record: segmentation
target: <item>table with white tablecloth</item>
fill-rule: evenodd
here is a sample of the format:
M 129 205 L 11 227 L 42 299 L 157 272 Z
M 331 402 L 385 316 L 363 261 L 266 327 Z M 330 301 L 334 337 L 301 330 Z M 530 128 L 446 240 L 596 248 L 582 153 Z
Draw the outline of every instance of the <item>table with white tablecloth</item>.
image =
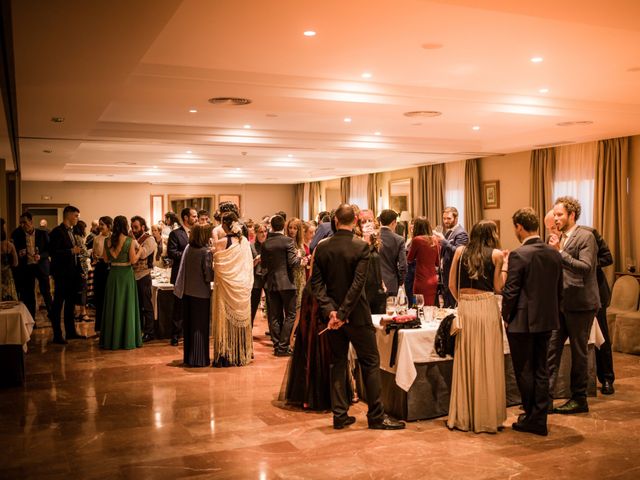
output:
M 447 415 L 451 383 L 453 359 L 449 356 L 442 358 L 438 356 L 434 349 L 435 336 L 441 319 L 455 310 L 436 309 L 432 307 L 426 307 L 426 318 L 435 320 L 424 321 L 420 329 L 401 329 L 397 331 L 397 349 L 394 366 L 390 366 L 392 345 L 394 333 L 386 334 L 384 328 L 379 325 L 383 315 L 374 315 L 373 320 L 376 330 L 376 339 L 380 357 L 383 388 L 383 400 L 387 411 L 396 417 L 411 420 Z M 508 405 L 521 403 L 513 372 L 508 343 L 505 334 L 504 339 L 505 365 Z M 556 399 L 569 396 L 570 376 L 570 346 L 566 343 L 555 394 Z M 589 344 L 589 396 L 596 394 L 594 346 L 602 344 L 603 337 L 595 320 Z
M 15 302 L 2 302 L 0 305 L 0 387 L 17 386 L 24 384 L 24 356 L 27 351 L 27 344 L 31 336 L 35 322 L 27 308 L 23 303 Z

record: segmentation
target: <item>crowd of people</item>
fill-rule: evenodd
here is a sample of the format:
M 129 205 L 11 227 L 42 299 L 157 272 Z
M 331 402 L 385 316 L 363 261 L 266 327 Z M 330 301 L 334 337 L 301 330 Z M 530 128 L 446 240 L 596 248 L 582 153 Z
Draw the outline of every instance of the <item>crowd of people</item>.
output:
M 36 282 L 51 323 L 55 345 L 80 338 L 74 322 L 87 320 L 88 292 L 95 307 L 95 329 L 102 349 L 135 349 L 156 338 L 152 297 L 152 274 L 154 267 L 169 268 L 175 296 L 172 314 L 171 346 L 183 343 L 183 363 L 190 367 L 246 366 L 253 360 L 253 323 L 262 302 L 275 357 L 291 357 L 286 379 L 285 400 L 310 410 L 333 410 L 333 427 L 341 430 L 356 420 L 348 414 L 349 404 L 358 400 L 349 345 L 355 350 L 367 396 L 369 428 L 400 429 L 405 425 L 386 417 L 381 399 L 380 364 L 371 314 L 384 314 L 388 298 L 406 293 L 409 301 L 458 309 L 450 334 L 456 338 L 448 426 L 465 431 L 498 432 L 506 418 L 506 406 L 503 331 L 505 327 L 524 410 L 513 429 L 547 435 L 547 414 L 587 412 L 587 344 L 594 316 L 608 341 L 605 312 L 609 289 L 600 269 L 613 261 L 605 242 L 596 230 L 576 225 L 582 209 L 576 198 L 560 197 L 545 218 L 546 238 L 539 237 L 538 216 L 528 207 L 513 214 L 514 231 L 522 246 L 511 252 L 502 250 L 495 222 L 479 221 L 467 234 L 454 207 L 444 208 L 441 225 L 433 229 L 430 219 L 418 216 L 409 225 L 399 221 L 397 212 L 387 209 L 378 214 L 347 204 L 319 214 L 317 221 L 305 222 L 279 211 L 256 222 L 241 220 L 237 205 L 223 201 L 215 213 L 189 208 L 166 214 L 163 222 L 148 227 L 143 217 L 105 216 L 93 222 L 88 235 L 77 207 L 65 207 L 62 223 L 48 232 L 45 225 L 35 229 L 31 213 L 24 212 L 9 239 L 2 220 L 2 300 L 21 299 L 36 319 Z M 552 398 L 565 339 L 571 339 L 571 399 L 555 409 Z M 604 394 L 613 393 L 613 367 L 609 343 L 598 351 L 598 374 Z M 50 276 L 55 286 L 51 297 Z

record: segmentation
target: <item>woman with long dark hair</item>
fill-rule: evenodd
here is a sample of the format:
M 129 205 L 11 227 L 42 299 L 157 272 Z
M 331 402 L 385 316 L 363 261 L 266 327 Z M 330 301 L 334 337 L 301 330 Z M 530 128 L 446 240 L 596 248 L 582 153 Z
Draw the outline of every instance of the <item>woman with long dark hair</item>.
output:
M 266 240 L 267 236 L 267 226 L 263 223 L 254 224 L 254 242 L 251 246 L 254 269 L 254 280 L 251 295 L 251 324 L 253 328 L 254 321 L 261 299 L 262 293 L 264 286 L 264 279 L 260 261 L 262 246 Z
M 472 227 L 469 244 L 465 247 L 458 247 L 453 258 L 449 281 L 449 289 L 458 302 L 458 316 L 453 331 L 457 330 L 453 366 L 453 375 L 447 427 L 467 431 L 496 433 L 506 418 L 506 403 L 502 322 L 496 294 L 502 293 L 503 281 L 501 274 L 503 259 L 495 222 L 483 220 Z
M 415 275 L 412 287 L 413 295 L 422 294 L 426 305 L 435 305 L 438 280 L 437 269 L 440 259 L 440 247 L 439 242 L 433 235 L 429 221 L 424 217 L 417 217 L 413 223 L 413 235 L 407 259 L 408 263 L 416 262 Z
M 77 293 L 75 304 L 79 311 L 76 315 L 76 320 L 86 322 L 90 320 L 86 309 L 88 288 L 89 266 L 89 253 L 86 244 L 86 224 L 83 220 L 78 220 L 77 224 L 73 227 L 72 232 L 75 238 L 75 242 L 81 249 L 80 253 L 76 256 L 77 262 L 77 266 L 79 270 L 79 280 L 76 291 Z
M 94 290 L 95 320 L 95 326 L 94 328 L 96 333 L 100 332 L 102 325 L 102 313 L 104 302 L 104 297 L 109 270 L 109 264 L 105 260 L 104 256 L 105 250 L 105 241 L 110 237 L 113 224 L 113 219 L 109 216 L 102 216 L 99 220 L 99 234 L 93 239 L 92 256 L 92 261 L 94 268 L 93 286 Z
M 128 219 L 124 216 L 117 216 L 114 220 L 111 236 L 105 241 L 104 260 L 110 263 L 110 270 L 106 284 L 102 319 L 103 323 L 100 338 L 100 347 L 107 349 L 131 349 L 142 346 L 142 342 L 137 290 L 132 264 L 138 261 L 141 251 L 136 241 L 128 235 L 129 230 Z

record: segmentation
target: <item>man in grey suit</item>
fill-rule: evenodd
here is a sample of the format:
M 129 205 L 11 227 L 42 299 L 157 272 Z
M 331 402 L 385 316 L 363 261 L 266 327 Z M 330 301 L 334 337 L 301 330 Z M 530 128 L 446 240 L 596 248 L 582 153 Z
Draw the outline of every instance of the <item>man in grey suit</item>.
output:
M 598 249 L 594 235 L 589 230 L 578 228 L 576 221 L 580 218 L 581 206 L 577 199 L 566 196 L 557 199 L 554 206 L 554 218 L 560 236 L 553 234 L 548 243 L 561 253 L 563 270 L 563 300 L 561 305 L 560 328 L 552 333 L 549 349 L 550 392 L 553 393 L 566 337 L 570 339 L 572 360 L 571 373 L 571 399 L 561 406 L 554 409 L 552 413 L 571 414 L 588 412 L 587 394 L 588 376 L 588 341 L 594 318 L 600 306 L 599 292 L 596 275 L 597 257 Z
M 469 241 L 468 235 L 463 226 L 458 223 L 458 210 L 454 207 L 448 206 L 443 210 L 442 221 L 443 221 L 444 235 L 437 232 L 433 233 L 440 238 L 441 246 L 441 270 L 440 274 L 443 287 L 444 308 L 455 308 L 457 303 L 455 299 L 448 288 L 449 282 L 449 274 L 456 249 L 460 246 L 467 245 Z
M 525 413 L 519 416 L 518 421 L 512 425 L 513 430 L 546 436 L 548 432 L 547 427 L 547 416 L 549 405 L 549 373 L 547 360 L 549 341 L 552 331 L 559 329 L 559 311 L 563 288 L 563 274 L 561 257 L 557 250 L 545 243 L 538 234 L 539 222 L 533 208 L 524 208 L 515 212 L 512 218 L 516 235 L 522 245 L 510 253 L 503 265 L 502 272 L 508 271 L 504 288 L 502 292 L 502 315 L 507 329 L 507 333 L 515 375 Z
M 289 347 L 292 330 L 296 315 L 296 288 L 293 276 L 293 268 L 305 263 L 304 260 L 298 256 L 293 239 L 284 235 L 285 221 L 281 215 L 274 215 L 270 221 L 272 231 L 268 235 L 261 249 L 261 264 L 267 297 L 269 330 L 273 343 L 275 356 L 288 356 L 292 354 Z
M 381 212 L 379 219 L 381 224 L 380 235 L 381 245 L 379 253 L 382 277 L 388 296 L 396 296 L 400 285 L 404 284 L 405 278 L 407 271 L 407 260 L 405 242 L 403 237 L 394 233 L 397 222 L 398 215 L 394 210 L 386 209 Z

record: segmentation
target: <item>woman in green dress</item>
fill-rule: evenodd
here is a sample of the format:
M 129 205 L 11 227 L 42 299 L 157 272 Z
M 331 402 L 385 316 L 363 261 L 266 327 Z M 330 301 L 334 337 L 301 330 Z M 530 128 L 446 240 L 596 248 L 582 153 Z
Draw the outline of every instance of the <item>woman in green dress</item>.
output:
M 105 241 L 104 256 L 105 260 L 111 264 L 105 289 L 102 320 L 102 329 L 100 335 L 100 344 L 102 348 L 113 350 L 120 349 L 131 349 L 142 346 L 137 289 L 132 266 L 140 257 L 140 248 L 136 241 L 128 235 L 129 228 L 127 218 L 123 216 L 118 216 L 114 218 L 112 236 Z

